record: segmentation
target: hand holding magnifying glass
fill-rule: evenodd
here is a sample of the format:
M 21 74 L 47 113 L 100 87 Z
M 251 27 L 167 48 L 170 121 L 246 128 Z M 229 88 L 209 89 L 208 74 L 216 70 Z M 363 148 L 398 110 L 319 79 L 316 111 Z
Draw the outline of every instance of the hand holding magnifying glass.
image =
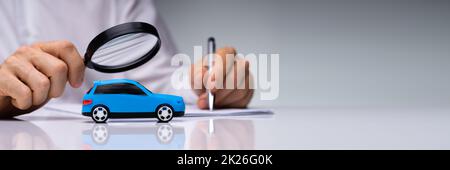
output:
M 38 108 L 47 102 L 50 98 L 54 98 L 62 95 L 67 82 L 73 87 L 80 87 L 83 81 L 85 67 L 81 56 L 73 44 L 67 41 L 53 41 L 51 42 L 42 42 L 20 47 L 3 62 L 0 66 L 0 117 L 7 118 L 30 112 Z
M 62 41 L 42 42 L 27 46 L 20 47 L 0 65 L 0 117 L 11 117 L 30 112 L 42 106 L 51 98 L 59 97 L 64 91 L 65 86 L 67 82 L 74 88 L 80 87 L 83 81 L 85 66 L 101 72 L 110 73 L 125 71 L 138 67 L 151 59 L 158 52 L 161 43 L 156 28 L 149 24 L 138 22 L 132 22 L 119 25 L 111 28 L 101 33 L 92 40 L 88 47 L 84 61 L 74 45 L 67 41 Z

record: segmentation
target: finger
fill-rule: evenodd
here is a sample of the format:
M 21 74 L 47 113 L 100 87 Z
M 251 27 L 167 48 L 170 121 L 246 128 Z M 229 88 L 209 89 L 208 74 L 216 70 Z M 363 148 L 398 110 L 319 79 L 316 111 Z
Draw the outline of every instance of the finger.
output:
M 206 92 L 206 90 L 210 91 L 216 89 L 216 88 L 218 85 L 216 83 L 216 79 L 214 77 L 216 74 L 222 74 L 220 73 L 221 72 L 217 73 L 217 71 L 213 69 L 214 70 L 210 70 L 206 69 L 202 74 L 203 74 L 203 78 L 202 82 L 204 86 L 205 90 Z
M 237 90 L 233 91 L 233 94 L 229 95 L 234 97 L 229 97 L 228 100 L 226 100 L 221 103 L 217 103 L 218 107 L 237 108 L 244 108 L 247 106 L 251 99 L 253 95 L 253 89 L 249 89 L 251 90 Z
M 211 91 L 215 96 L 215 103 L 221 103 L 229 97 L 236 87 L 235 84 L 235 71 L 231 72 L 230 72 L 226 75 L 225 84 L 225 88 L 223 89 L 214 89 Z M 235 63 L 234 65 L 230 70 L 235 70 L 234 67 L 236 67 Z
M 203 57 L 203 59 L 195 64 L 191 69 L 191 85 L 193 88 L 197 84 L 197 88 L 199 84 L 203 85 L 200 93 L 204 93 L 206 89 L 210 90 L 213 92 L 217 90 L 216 86 L 217 87 L 223 88 L 223 83 L 224 85 L 226 75 L 232 71 L 234 60 L 236 54 L 236 50 L 231 47 L 225 47 L 217 50 L 214 58 L 213 67 L 210 74 L 209 69 L 207 57 Z M 220 80 L 216 79 L 216 75 L 221 78 Z M 221 84 L 215 84 L 219 82 Z
M 215 94 L 216 98 L 215 99 L 215 105 L 222 106 L 228 106 L 237 103 L 241 103 L 246 101 L 242 100 L 245 99 L 247 95 L 248 95 L 252 92 L 251 90 L 253 89 L 247 89 L 225 89 L 216 91 Z M 248 77 L 245 79 L 249 79 Z
M 225 47 L 217 49 L 216 54 L 221 57 L 224 58 L 229 54 L 229 55 L 234 57 L 235 55 L 236 57 L 236 53 L 237 53 L 235 49 L 236 48 L 230 47 Z
M 249 64 L 247 60 L 241 59 L 237 59 L 234 68 L 234 72 L 228 75 L 228 77 L 233 74 L 232 78 L 234 78 L 234 89 L 230 89 L 220 90 L 216 92 L 216 99 L 215 104 L 219 106 L 228 107 L 245 107 L 249 102 L 254 91 L 250 87 L 249 82 L 251 78 L 249 70 Z
M 225 85 L 225 89 L 221 90 L 212 90 L 213 94 L 218 93 L 217 96 L 217 102 L 221 102 L 223 100 L 235 89 L 249 89 L 248 83 L 249 77 L 249 69 L 248 62 L 245 60 L 241 59 L 237 59 L 233 67 L 232 68 L 234 71 L 227 74 L 226 79 Z
M 234 77 L 230 77 L 230 79 L 234 78 L 234 85 L 235 89 L 249 89 L 250 87 L 250 79 L 249 62 L 243 59 L 238 59 L 237 61 L 236 59 L 234 70 Z M 231 75 L 230 73 L 229 77 Z
M 10 71 L 31 89 L 32 95 L 32 104 L 35 105 L 39 105 L 45 102 L 47 99 L 50 87 L 50 80 L 44 75 L 37 70 L 36 69 L 32 64 L 25 60 L 21 59 L 17 59 L 14 63 L 15 64 L 10 64 L 6 66 Z
M 228 91 L 222 90 L 221 92 L 220 90 L 217 96 L 221 96 L 219 95 L 220 93 L 224 93 L 225 94 L 220 94 L 226 96 L 226 98 L 222 98 L 221 100 L 216 100 L 215 102 L 215 106 L 219 107 L 222 106 L 230 105 L 230 104 L 234 103 L 243 99 L 247 93 L 246 91 L 240 90 L 226 90 Z
M 85 68 L 82 57 L 81 56 L 78 52 L 75 46 L 71 43 L 67 41 L 51 41 L 53 42 L 41 43 L 36 44 L 32 47 L 37 47 L 43 51 L 48 53 L 61 59 L 67 64 L 68 68 L 68 79 L 72 87 L 80 87 L 83 81 Z
M 64 90 L 67 80 L 68 67 L 66 63 L 65 63 L 59 59 L 47 53 L 37 50 L 32 50 L 31 49 L 32 53 L 26 56 L 29 56 L 27 57 L 37 69 L 46 75 L 50 80 L 50 84 L 49 97 L 53 98 L 61 96 L 64 91 Z
M 235 48 L 229 47 L 222 47 L 224 48 L 219 48 L 216 52 L 217 55 L 215 55 L 219 57 L 217 58 L 216 56 L 215 61 L 216 61 L 219 59 L 221 59 L 223 65 L 222 66 L 223 72 L 227 74 L 231 71 L 232 71 L 232 68 L 235 61 L 236 52 Z
M 214 93 L 218 90 L 224 89 L 225 82 L 225 78 L 226 74 L 224 71 L 223 63 L 220 59 L 216 61 L 215 62 L 214 66 L 210 72 L 208 71 L 206 75 L 206 89 L 210 90 L 213 94 Z
M 210 79 L 210 82 L 215 82 L 211 84 L 215 85 L 215 87 L 208 88 L 212 90 L 212 93 L 218 89 L 223 89 L 225 85 L 226 87 L 226 82 L 230 80 L 226 79 L 227 75 L 231 74 L 232 72 L 235 61 L 235 57 L 236 53 L 235 49 L 230 47 L 223 47 L 225 48 L 220 48 L 216 53 L 215 59 L 214 61 L 214 65 Z
M 7 82 L 8 80 L 6 79 L 8 78 L 2 75 L 4 75 L 1 71 L 0 73 L 2 76 L 0 76 L 0 82 Z M 0 96 L 4 96 L 2 97 L 7 96 L 9 95 L 5 92 L 7 91 L 5 90 L 0 87 Z
M 2 73 L 1 80 L 8 83 L 0 83 L 0 88 L 2 92 L 3 93 L 7 96 L 11 96 L 11 103 L 17 108 L 23 110 L 30 108 L 32 105 L 32 96 L 31 89 L 14 76 L 14 74 L 9 71 L 5 69 L 6 70 L 2 70 Z M 6 62 L 10 62 L 9 58 Z
M 198 108 L 203 109 L 207 109 L 209 108 L 208 103 L 208 94 L 206 93 L 202 93 L 201 95 L 200 93 L 198 100 L 197 99 L 197 104 Z
M 4 71 L 6 68 L 3 67 L 2 69 L 2 65 L 0 65 L 0 82 L 9 82 L 10 76 L 5 75 L 7 74 L 9 74 Z M 0 96 L 8 96 L 7 90 L 5 88 L 4 89 L 2 85 L 6 84 L 4 83 L 0 83 Z
M 249 75 L 249 62 L 243 59 L 239 59 L 237 58 L 234 63 L 232 68 L 230 69 L 234 71 L 227 73 L 225 80 L 225 89 L 249 89 L 248 83 L 245 81 L 246 79 Z
M 235 91 L 234 89 L 233 89 L 224 89 L 216 91 L 214 95 L 215 95 L 215 103 L 219 104 L 222 103 L 230 97 L 234 90 Z
M 216 85 L 216 82 L 215 75 L 218 74 L 217 72 L 213 70 L 214 71 L 206 71 L 204 74 L 203 81 L 204 87 L 205 85 L 205 91 L 206 89 L 209 93 L 210 92 L 214 93 L 216 90 L 218 85 Z

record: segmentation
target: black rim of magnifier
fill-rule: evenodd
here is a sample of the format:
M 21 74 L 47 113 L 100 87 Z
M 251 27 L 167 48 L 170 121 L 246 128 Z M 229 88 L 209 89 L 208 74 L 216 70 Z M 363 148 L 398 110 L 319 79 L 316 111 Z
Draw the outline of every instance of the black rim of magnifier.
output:
M 154 57 L 159 50 L 161 45 L 161 41 L 160 40 L 159 35 L 155 27 L 147 23 L 139 22 L 129 22 L 131 23 L 126 23 L 118 25 L 106 30 L 95 37 L 90 43 L 87 48 L 84 58 L 84 62 L 87 67 L 101 72 L 108 73 L 113 73 L 127 71 L 135 68 L 145 63 Z M 125 35 L 134 33 L 147 33 L 153 35 L 157 38 L 157 41 L 153 48 L 147 53 L 138 59 L 129 63 L 127 63 L 115 66 L 106 66 L 97 64 L 91 61 L 91 59 L 95 52 L 103 45 L 115 38 Z

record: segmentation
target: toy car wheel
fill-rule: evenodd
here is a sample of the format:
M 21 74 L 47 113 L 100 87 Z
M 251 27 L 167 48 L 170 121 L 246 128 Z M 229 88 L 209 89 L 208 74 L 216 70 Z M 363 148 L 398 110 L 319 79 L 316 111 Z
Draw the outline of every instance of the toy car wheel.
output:
M 162 105 L 160 106 L 159 106 L 156 113 L 157 115 L 158 120 L 161 122 L 170 122 L 168 121 L 172 120 L 173 116 L 173 110 L 170 106 L 166 105 Z
M 109 114 L 108 109 L 106 107 L 102 106 L 96 106 L 92 111 L 92 112 L 91 116 L 93 120 L 97 123 L 103 123 L 107 121 Z

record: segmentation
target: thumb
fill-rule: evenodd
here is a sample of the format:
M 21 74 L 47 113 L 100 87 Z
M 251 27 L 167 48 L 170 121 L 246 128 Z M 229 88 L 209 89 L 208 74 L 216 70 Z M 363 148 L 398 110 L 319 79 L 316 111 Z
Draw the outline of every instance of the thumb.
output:
M 0 88 L 0 96 L 8 96 L 7 93 L 3 92 Z
M 205 93 L 200 94 L 197 101 L 197 107 L 201 109 L 207 109 L 209 108 L 208 103 L 208 93 L 205 92 Z

